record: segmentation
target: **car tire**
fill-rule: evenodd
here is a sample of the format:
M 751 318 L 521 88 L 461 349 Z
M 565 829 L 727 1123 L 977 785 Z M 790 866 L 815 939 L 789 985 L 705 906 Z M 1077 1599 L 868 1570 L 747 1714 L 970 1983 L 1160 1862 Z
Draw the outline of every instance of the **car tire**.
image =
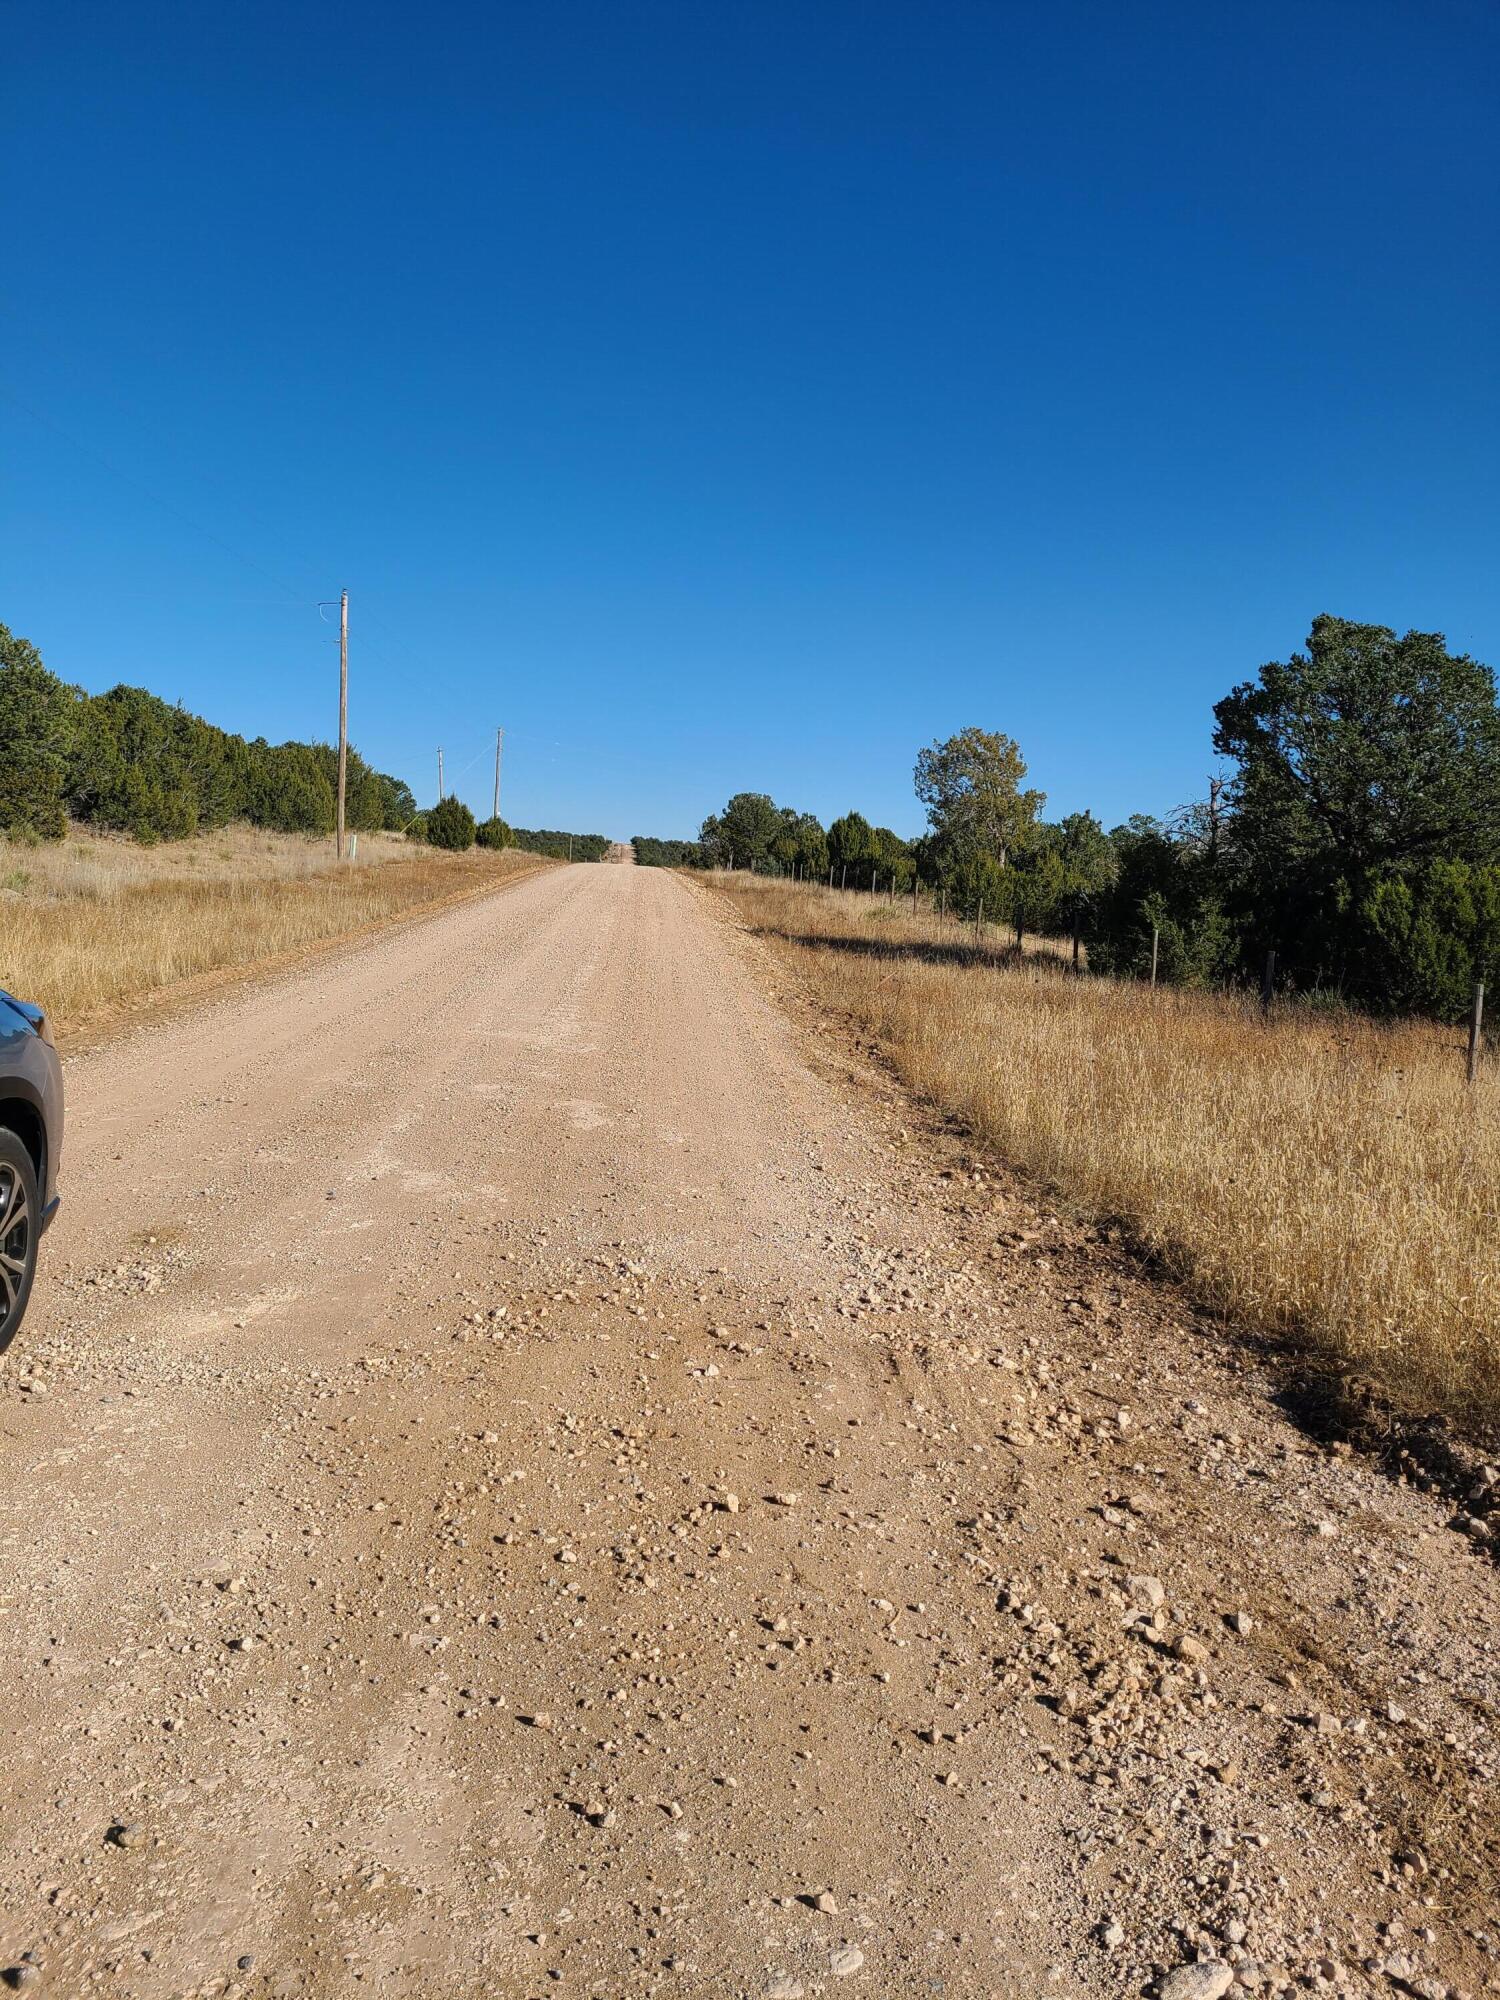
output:
M 0 1354 L 6 1349 L 21 1327 L 34 1278 L 40 1237 L 41 1205 L 35 1165 L 25 1145 L 13 1131 L 0 1125 Z

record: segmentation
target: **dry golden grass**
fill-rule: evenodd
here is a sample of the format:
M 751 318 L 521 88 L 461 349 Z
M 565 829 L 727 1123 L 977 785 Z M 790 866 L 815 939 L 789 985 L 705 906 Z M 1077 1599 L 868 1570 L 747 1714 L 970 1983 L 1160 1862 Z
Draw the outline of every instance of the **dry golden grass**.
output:
M 1095 1215 L 1119 1220 L 1212 1306 L 1306 1345 L 1336 1365 L 1373 1378 L 1399 1399 L 1488 1425 L 1500 1417 L 1500 1064 L 1490 1055 L 1473 1090 L 1464 1083 L 1464 1035 L 1422 1022 L 1387 1027 L 1353 1015 L 1279 1008 L 1268 1023 L 1251 1002 L 1072 976 L 1043 950 L 1018 967 L 996 941 L 976 954 L 972 933 L 853 895 L 773 884 L 742 875 L 718 877 L 754 929 L 796 942 L 819 990 L 875 1032 L 908 1082 L 1009 1158 Z
M 62 1035 L 187 979 L 271 960 L 362 927 L 496 884 L 547 863 L 518 852 L 446 854 L 388 835 L 360 835 L 356 861 L 339 866 L 329 841 L 236 828 L 152 848 L 74 828 L 63 842 L 27 845 L 0 840 L 0 985 L 45 1005 Z

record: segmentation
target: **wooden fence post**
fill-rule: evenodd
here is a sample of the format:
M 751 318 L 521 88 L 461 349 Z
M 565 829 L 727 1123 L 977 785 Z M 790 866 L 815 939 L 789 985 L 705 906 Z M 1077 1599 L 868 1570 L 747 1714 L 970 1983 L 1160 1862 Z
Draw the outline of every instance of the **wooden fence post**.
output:
M 1273 1002 L 1276 962 L 1276 954 L 1275 949 L 1268 951 L 1265 962 L 1261 992 L 1262 1013 L 1269 1014 Z
M 1075 975 L 1079 975 L 1080 971 L 1081 926 L 1075 913 L 1072 936 L 1072 970 Z
M 976 940 L 980 939 L 982 934 L 984 905 L 982 897 L 978 902 L 976 920 Z
M 1159 927 L 1153 927 L 1150 975 L 1150 985 L 1154 988 L 1157 982 L 1159 946 Z
M 1469 1026 L 1467 1061 L 1467 1082 L 1471 1087 L 1477 1082 L 1483 1022 L 1484 982 L 1478 981 L 1474 985 Z

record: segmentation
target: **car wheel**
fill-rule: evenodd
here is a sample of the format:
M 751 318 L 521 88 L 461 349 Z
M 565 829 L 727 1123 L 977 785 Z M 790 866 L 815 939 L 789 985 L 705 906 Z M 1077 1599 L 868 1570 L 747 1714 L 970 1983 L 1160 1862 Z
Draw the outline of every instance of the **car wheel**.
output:
M 20 1327 L 35 1274 L 40 1228 L 40 1200 L 35 1167 L 28 1152 L 16 1134 L 0 1126 L 0 1352 L 6 1348 Z

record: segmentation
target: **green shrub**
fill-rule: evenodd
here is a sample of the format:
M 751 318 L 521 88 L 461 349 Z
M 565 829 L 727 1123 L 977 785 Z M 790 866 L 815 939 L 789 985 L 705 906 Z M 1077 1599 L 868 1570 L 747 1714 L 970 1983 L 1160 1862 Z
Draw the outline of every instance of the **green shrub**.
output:
M 66 829 L 60 775 L 53 761 L 23 745 L 7 751 L 0 760 L 0 831 L 16 834 L 30 834 L 46 839 L 60 838 Z
M 438 801 L 428 814 L 426 836 L 431 845 L 448 851 L 462 851 L 474 846 L 476 838 L 476 826 L 473 814 L 456 796 L 448 795 Z
M 957 916 L 972 921 L 982 912 L 986 920 L 998 924 L 1008 921 L 1012 918 L 1015 871 L 1002 867 L 997 858 L 987 853 L 976 852 L 967 856 L 954 867 L 948 879 L 949 905 Z
M 1403 876 L 1388 876 L 1373 883 L 1359 907 L 1363 947 L 1358 958 L 1361 999 L 1376 1011 L 1425 1013 L 1446 1020 L 1462 1020 L 1470 1007 L 1474 982 L 1500 983 L 1500 868 L 1442 859 L 1431 861 Z
M 482 848 L 499 850 L 515 844 L 512 829 L 500 818 L 492 817 L 477 825 L 474 835 L 475 843 Z
M 74 697 L 64 684 L 46 670 L 35 647 L 0 624 L 0 831 L 33 834 L 41 838 L 60 838 L 64 832 L 66 756 L 71 744 Z

